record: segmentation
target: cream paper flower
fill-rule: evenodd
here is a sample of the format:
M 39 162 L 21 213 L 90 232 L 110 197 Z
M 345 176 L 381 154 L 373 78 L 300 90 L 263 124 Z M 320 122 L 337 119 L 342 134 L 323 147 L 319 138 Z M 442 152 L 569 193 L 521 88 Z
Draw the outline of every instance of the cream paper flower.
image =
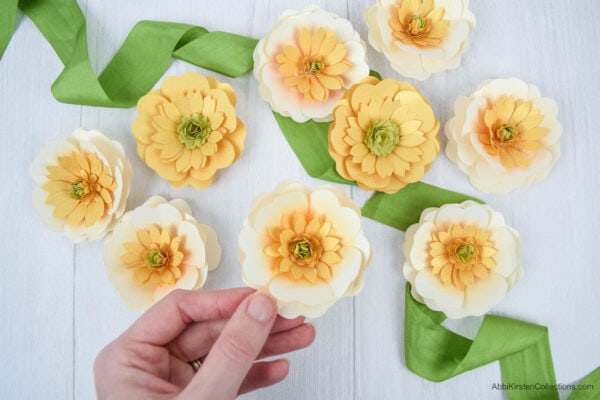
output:
M 520 264 L 521 245 L 518 233 L 506 224 L 502 215 L 486 205 L 481 205 L 470 200 L 459 204 L 448 204 L 438 208 L 428 208 L 422 212 L 419 223 L 410 226 L 406 231 L 403 249 L 405 257 L 403 272 L 405 277 L 411 284 L 413 297 L 433 310 L 444 312 L 450 318 L 457 318 L 482 315 L 501 300 L 522 275 L 522 268 Z
M 310 119 L 317 121 L 331 121 L 333 106 L 342 96 L 345 90 L 369 74 L 369 68 L 366 62 L 366 47 L 349 21 L 310 5 L 301 11 L 289 10 L 284 12 L 277 23 L 264 38 L 260 40 L 254 51 L 254 74 L 260 84 L 259 89 L 261 97 L 268 102 L 273 110 L 298 122 L 304 122 Z
M 106 238 L 105 245 L 104 259 L 109 279 L 118 291 L 129 309 L 140 310 L 147 308 L 174 289 L 199 289 L 204 285 L 208 272 L 218 267 L 221 256 L 221 251 L 215 231 L 209 226 L 200 224 L 193 218 L 190 207 L 184 200 L 178 199 L 167 202 L 163 197 L 153 196 L 141 206 L 124 214 L 110 235 Z
M 286 318 L 294 318 L 300 315 L 311 317 L 319 317 L 340 298 L 357 294 L 363 287 L 363 273 L 371 258 L 371 248 L 363 234 L 360 210 L 342 190 L 329 186 L 322 186 L 312 191 L 295 182 L 282 182 L 274 192 L 260 195 L 255 199 L 239 238 L 239 255 L 242 266 L 242 280 L 250 287 L 267 292 L 277 300 L 280 315 Z
M 537 87 L 515 78 L 484 81 L 469 97 L 459 97 L 455 103 L 455 116 L 446 123 L 445 132 L 448 139 L 446 154 L 464 172 L 469 175 L 472 185 L 485 192 L 505 193 L 545 179 L 560 156 L 560 138 L 563 128 L 557 120 L 557 106 L 554 100 L 542 97 Z
M 376 4 L 368 9 L 365 14 L 365 19 L 369 28 L 368 38 L 371 45 L 386 56 L 395 70 L 404 76 L 420 80 L 424 80 L 434 73 L 456 68 L 460 65 L 462 53 L 470 47 L 469 36 L 476 23 L 475 17 L 468 8 L 468 0 L 377 0 Z
M 91 130 L 77 129 L 69 137 L 47 144 L 33 162 L 30 168 L 30 173 L 36 184 L 33 190 L 33 204 L 45 224 L 53 230 L 64 233 L 71 241 L 97 240 L 104 237 L 124 211 L 131 183 L 131 167 L 121 144 L 109 138 L 99 131 Z

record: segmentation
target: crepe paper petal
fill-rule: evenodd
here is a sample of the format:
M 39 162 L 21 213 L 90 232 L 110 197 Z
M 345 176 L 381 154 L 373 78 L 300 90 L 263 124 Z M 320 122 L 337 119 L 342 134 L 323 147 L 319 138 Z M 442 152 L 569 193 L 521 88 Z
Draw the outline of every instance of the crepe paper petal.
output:
M 364 190 L 376 190 L 391 194 L 395 193 L 410 183 L 417 182 L 430 167 L 433 160 L 437 155 L 440 147 L 437 135 L 439 124 L 428 102 L 414 86 L 392 79 L 380 80 L 374 77 L 368 77 L 348 89 L 341 100 L 334 107 L 334 119 L 329 128 L 329 151 L 336 163 L 336 171 L 346 179 L 353 180 Z
M 175 289 L 179 288 L 192 290 L 201 288 L 205 283 L 208 272 L 216 267 L 220 261 L 221 249 L 214 232 L 209 226 L 200 224 L 188 213 L 191 209 L 184 200 L 176 199 L 169 202 L 161 197 L 155 196 L 150 198 L 141 206 L 124 214 L 105 241 L 104 260 L 108 277 L 121 296 L 127 308 L 134 310 L 144 310 Z
M 65 67 L 52 86 L 52 93 L 57 100 L 66 103 L 110 107 L 132 107 L 141 96 L 147 93 L 164 73 L 173 57 L 181 59 L 203 68 L 234 77 L 240 76 L 253 68 L 252 54 L 258 40 L 224 32 L 209 32 L 204 28 L 186 24 L 152 21 L 141 21 L 134 26 L 121 47 L 101 74 L 97 78 L 88 57 L 88 51 L 85 18 L 75 0 L 55 0 L 39 1 L 21 0 L 18 5 L 35 24 L 54 49 Z M 9 27 L 1 23 L 0 45 L 7 36 Z M 2 18 L 13 24 L 10 13 L 3 13 Z
M 33 191 L 33 204 L 44 222 L 49 228 L 62 233 L 74 242 L 99 240 L 109 232 L 124 211 L 130 187 L 132 171 L 122 145 L 98 131 L 92 130 L 77 129 L 67 138 L 48 143 L 32 163 L 30 173 L 36 184 Z
M 205 188 L 212 183 L 218 170 L 225 168 L 237 160 L 244 148 L 246 128 L 235 113 L 236 95 L 230 84 L 222 83 L 211 77 L 206 77 L 190 71 L 181 76 L 170 76 L 165 79 L 161 87 L 140 98 L 137 107 L 138 115 L 131 127 L 137 143 L 137 152 L 146 164 L 175 187 L 190 185 L 197 188 Z
M 369 70 L 366 60 L 366 47 L 350 22 L 332 13 L 324 11 L 315 6 L 309 6 L 300 11 L 290 10 L 284 12 L 279 20 L 264 38 L 260 40 L 254 52 L 254 74 L 260 85 L 260 96 L 271 105 L 272 110 L 299 123 L 311 120 L 322 122 L 331 120 L 331 115 L 334 104 L 341 98 L 346 89 L 369 74 Z
M 343 191 L 334 187 L 322 186 L 311 191 L 298 183 L 286 181 L 281 183 L 273 192 L 259 195 L 253 204 L 252 209 L 239 236 L 239 255 L 242 266 L 242 279 L 248 286 L 269 293 L 277 300 L 280 315 L 286 318 L 294 318 L 298 316 L 317 317 L 321 315 L 340 298 L 357 294 L 362 287 L 363 274 L 371 259 L 371 248 L 363 234 L 362 223 L 359 209 Z
M 458 97 L 454 105 L 455 116 L 446 123 L 445 130 L 448 141 L 446 152 L 449 159 L 457 164 L 460 169 L 468 175 L 472 185 L 484 192 L 506 193 L 519 188 L 523 188 L 546 178 L 560 157 L 560 137 L 562 133 L 562 125 L 556 120 L 557 106 L 553 99 L 541 97 L 538 87 L 515 78 L 483 81 L 469 97 Z
M 489 206 L 471 201 L 465 201 L 459 204 L 445 204 L 438 208 L 429 208 L 422 215 L 420 221 L 406 230 L 406 241 L 403 247 L 405 258 L 403 272 L 417 298 L 432 309 L 445 312 L 449 318 L 462 318 L 466 316 L 479 316 L 489 311 L 491 307 L 500 302 L 522 274 L 520 262 L 521 248 L 519 236 L 515 230 L 504 224 L 500 225 L 496 223 L 504 219 Z
M 377 0 L 375 5 L 365 11 L 365 20 L 369 29 L 368 40 L 375 50 L 382 52 L 390 62 L 393 69 L 404 76 L 424 81 L 434 73 L 456 68 L 460 65 L 462 55 L 470 46 L 469 36 L 476 24 L 475 16 L 468 8 L 468 0 L 435 0 L 424 2 L 420 0 Z

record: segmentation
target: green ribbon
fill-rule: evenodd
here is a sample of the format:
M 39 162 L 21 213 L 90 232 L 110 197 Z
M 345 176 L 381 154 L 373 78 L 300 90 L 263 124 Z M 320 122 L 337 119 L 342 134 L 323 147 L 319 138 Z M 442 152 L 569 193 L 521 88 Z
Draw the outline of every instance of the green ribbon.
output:
M 405 306 L 405 354 L 407 367 L 416 374 L 426 379 L 437 382 L 442 381 L 497 360 L 500 361 L 503 386 L 511 400 L 537 399 L 542 400 L 557 400 L 558 396 L 548 336 L 547 327 L 505 317 L 486 315 L 474 342 L 454 333 L 440 325 L 446 318 L 444 313 L 431 310 L 425 305 L 416 301 L 410 294 L 410 284 L 407 284 Z M 446 190 L 421 182 L 417 182 L 406 186 L 395 194 L 375 192 L 361 209 L 364 216 L 404 231 L 411 225 L 418 222 L 424 209 L 450 203 L 459 203 L 466 200 L 483 201 L 466 195 Z M 312 177 L 336 183 L 356 184 L 339 176 L 335 168 L 335 162 L 328 152 L 328 136 L 329 124 L 310 121 L 298 123 L 273 111 L 275 118 L 284 136 L 308 174 Z M 579 383 L 593 384 L 600 389 L 600 367 Z M 575 390 L 569 400 L 593 399 L 593 391 Z
M 65 103 L 111 107 L 130 107 L 151 89 L 164 73 L 173 57 L 189 62 L 200 67 L 234 77 L 240 76 L 253 68 L 252 54 L 257 40 L 224 32 L 209 32 L 204 28 L 186 24 L 151 21 L 142 21 L 135 25 L 121 47 L 101 74 L 97 78 L 89 61 L 85 19 L 75 0 L 2 0 L 0 7 L 0 59 L 9 41 L 16 23 L 17 5 L 33 21 L 54 49 L 65 67 L 52 86 L 52 92 L 56 99 Z M 556 389 L 531 390 L 519 388 L 518 385 L 539 384 L 553 385 L 555 380 L 546 327 L 497 316 L 486 316 L 475 340 L 471 341 L 442 327 L 444 314 L 430 309 L 413 299 L 407 286 L 405 333 L 406 364 L 414 373 L 433 381 L 440 381 L 499 359 L 503 378 L 510 400 L 531 399 L 557 399 Z M 401 230 L 418 221 L 423 209 L 462 201 L 473 198 L 419 182 L 407 186 L 395 194 L 375 193 L 363 207 L 363 215 Z M 335 169 L 335 163 L 328 151 L 328 124 L 311 121 L 301 124 L 274 112 L 282 132 L 305 169 L 313 177 L 337 183 L 354 184 L 340 176 Z M 598 398 L 597 391 L 575 390 L 569 400 L 583 400 Z M 600 386 L 600 367 L 582 380 L 579 384 Z M 375 71 L 370 74 L 381 78 Z
M 439 382 L 495 361 L 500 360 L 503 387 L 511 400 L 558 400 L 558 396 L 547 328 L 542 326 L 514 319 L 491 315 L 486 315 L 474 341 L 447 330 L 441 324 L 446 318 L 444 313 L 432 310 L 412 297 L 410 285 L 407 283 L 405 295 L 405 356 L 407 367 L 418 375 L 432 381 Z M 596 388 L 588 391 L 583 388 L 574 390 L 569 399 L 574 400 L 592 399 L 600 397 L 600 367 L 579 382 L 579 386 L 592 385 Z
M 130 107 L 136 104 L 137 100 L 148 92 L 161 77 L 169 66 L 172 57 L 178 58 L 198 66 L 233 77 L 239 76 L 253 69 L 252 56 L 257 40 L 225 32 L 209 32 L 204 28 L 186 24 L 154 21 L 141 21 L 133 27 L 123 44 L 101 74 L 97 78 L 89 60 L 85 18 L 75 0 L 19 0 L 18 5 L 35 24 L 54 49 L 65 67 L 52 86 L 52 93 L 57 100 L 65 103 L 109 107 Z M 14 28 L 17 1 L 3 1 L 0 22 L 13 22 L 10 26 L 3 24 L 0 33 L 0 47 L 8 42 Z

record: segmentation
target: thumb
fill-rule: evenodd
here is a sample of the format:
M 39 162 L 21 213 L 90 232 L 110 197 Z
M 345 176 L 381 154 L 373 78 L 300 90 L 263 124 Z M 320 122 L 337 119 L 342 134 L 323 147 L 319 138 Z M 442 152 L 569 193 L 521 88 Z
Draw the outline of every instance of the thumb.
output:
M 197 373 L 185 389 L 185 394 L 197 399 L 216 399 L 223 400 L 235 398 L 242 383 L 265 343 L 275 320 L 277 309 L 274 300 L 266 294 L 256 292 L 248 297 L 240 304 L 214 345 Z

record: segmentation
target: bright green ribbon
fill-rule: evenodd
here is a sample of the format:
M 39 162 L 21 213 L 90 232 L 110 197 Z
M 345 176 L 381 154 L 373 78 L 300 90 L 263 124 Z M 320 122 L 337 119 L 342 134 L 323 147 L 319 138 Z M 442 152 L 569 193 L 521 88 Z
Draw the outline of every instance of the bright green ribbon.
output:
M 514 319 L 491 315 L 486 315 L 474 341 L 452 332 L 440 325 L 447 318 L 442 312 L 434 311 L 414 299 L 410 293 L 410 284 L 407 283 L 405 297 L 405 356 L 407 367 L 418 375 L 435 382 L 442 381 L 497 360 L 500 364 L 503 384 L 511 400 L 557 400 L 558 396 L 547 328 L 542 326 Z M 591 399 L 600 397 L 600 367 L 581 380 L 578 385 L 595 385 L 593 390 L 576 389 L 568 399 L 573 400 Z
M 481 202 L 480 200 L 421 182 L 417 182 L 408 185 L 396 193 L 392 194 L 377 192 L 366 202 L 362 209 L 362 215 L 401 230 L 405 230 L 409 226 L 419 221 L 420 216 L 423 210 L 430 207 L 438 207 L 447 203 L 458 203 L 469 199 Z M 284 136 L 306 171 L 312 177 L 332 182 L 354 185 L 356 183 L 340 176 L 336 171 L 335 163 L 328 150 L 328 137 L 329 123 L 310 120 L 303 123 L 298 123 L 293 120 L 278 113 L 272 112 Z
M 101 74 L 97 78 L 89 60 L 85 18 L 75 0 L 19 0 L 18 5 L 35 24 L 51 45 L 61 60 L 65 67 L 52 86 L 52 93 L 57 100 L 66 103 L 110 107 L 131 107 L 152 88 L 168 67 L 173 56 L 203 68 L 234 77 L 240 76 L 253 68 L 252 56 L 257 40 L 224 32 L 209 32 L 204 28 L 186 24 L 151 21 L 141 21 L 134 26 L 121 47 Z M 3 0 L 0 22 L 12 22 L 12 26 L 4 23 L 0 29 L 0 50 L 4 49 L 2 45 L 8 43 L 14 27 L 17 1 Z
M 405 354 L 407 367 L 416 374 L 428 380 L 439 382 L 499 359 L 504 386 L 511 400 L 537 399 L 542 400 L 557 400 L 558 395 L 549 342 L 547 328 L 526 322 L 487 314 L 474 342 L 444 328 L 441 324 L 446 318 L 443 313 L 431 310 L 425 305 L 414 300 L 410 294 L 410 285 L 407 283 L 405 322 Z M 362 215 L 403 231 L 413 224 L 418 222 L 424 209 L 450 203 L 459 203 L 467 200 L 482 201 L 462 194 L 446 190 L 421 182 L 417 182 L 406 186 L 395 194 L 376 192 L 362 207 Z M 304 123 L 297 123 L 290 118 L 274 112 L 275 119 L 292 149 L 309 175 L 316 178 L 337 183 L 356 184 L 341 177 L 335 169 L 335 163 L 328 150 L 328 135 L 329 123 L 319 123 L 311 120 Z M 585 400 L 594 398 L 596 391 L 575 390 L 569 400 Z M 579 383 L 594 384 L 600 390 L 600 367 Z

